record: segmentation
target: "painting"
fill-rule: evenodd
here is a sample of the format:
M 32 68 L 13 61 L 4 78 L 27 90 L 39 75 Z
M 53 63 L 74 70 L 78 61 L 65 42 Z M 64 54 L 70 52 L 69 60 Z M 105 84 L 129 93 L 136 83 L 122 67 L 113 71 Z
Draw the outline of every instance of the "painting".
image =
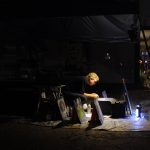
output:
M 64 120 L 69 120 L 69 115 L 65 102 L 63 97 L 60 97 L 57 101 L 60 112 L 62 119 L 62 120 L 66 121 Z
M 76 98 L 74 101 L 74 104 L 77 115 L 79 120 L 81 124 L 84 123 L 88 122 L 88 117 L 86 117 L 86 115 L 82 105 L 81 99 L 80 98 Z
M 103 124 L 104 119 L 102 111 L 99 104 L 98 99 L 95 99 L 93 103 L 93 107 L 94 107 L 92 111 L 92 116 L 91 121 L 95 121 L 99 123 L 100 125 Z M 94 118 L 94 119 L 93 120 L 93 118 Z

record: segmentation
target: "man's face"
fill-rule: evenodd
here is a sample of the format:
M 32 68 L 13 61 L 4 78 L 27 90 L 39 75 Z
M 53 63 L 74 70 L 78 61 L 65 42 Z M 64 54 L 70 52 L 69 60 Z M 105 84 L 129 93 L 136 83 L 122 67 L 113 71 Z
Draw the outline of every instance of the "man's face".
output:
M 88 81 L 88 85 L 92 86 L 96 84 L 96 80 L 92 78 L 89 78 Z

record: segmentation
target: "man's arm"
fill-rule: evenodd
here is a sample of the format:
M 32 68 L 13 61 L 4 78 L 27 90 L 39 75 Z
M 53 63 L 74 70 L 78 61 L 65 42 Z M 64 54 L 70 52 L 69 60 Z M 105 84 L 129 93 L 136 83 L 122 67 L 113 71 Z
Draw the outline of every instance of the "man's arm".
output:
M 95 99 L 99 97 L 99 95 L 95 93 L 84 93 L 82 94 L 88 98 L 90 98 Z

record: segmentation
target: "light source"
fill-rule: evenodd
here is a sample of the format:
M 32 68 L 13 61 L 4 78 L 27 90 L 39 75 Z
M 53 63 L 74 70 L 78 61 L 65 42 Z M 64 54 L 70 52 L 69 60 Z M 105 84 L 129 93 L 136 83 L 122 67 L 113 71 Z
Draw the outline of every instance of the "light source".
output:
M 136 116 L 137 117 L 141 117 L 141 108 L 142 110 L 141 104 L 138 104 L 136 107 L 136 114 L 135 112 Z

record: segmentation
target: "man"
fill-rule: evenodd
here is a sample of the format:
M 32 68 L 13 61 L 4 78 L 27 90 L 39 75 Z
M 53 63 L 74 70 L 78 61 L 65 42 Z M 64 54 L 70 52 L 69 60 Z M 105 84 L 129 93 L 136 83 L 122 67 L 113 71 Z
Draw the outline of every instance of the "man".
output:
M 99 80 L 99 76 L 94 72 L 90 72 L 85 76 L 75 77 L 72 81 L 70 78 L 70 84 L 68 85 L 69 89 L 69 92 L 66 94 L 69 95 L 69 99 L 70 107 L 71 105 L 74 109 L 74 101 L 76 106 L 77 101 L 76 102 L 73 100 L 77 100 L 79 98 L 81 99 L 83 105 L 83 109 L 84 109 L 88 111 L 87 107 L 89 106 L 92 106 L 92 116 L 91 121 L 95 121 L 94 122 L 98 120 L 97 111 L 95 107 L 95 100 L 100 96 L 95 92 L 96 90 L 96 84 Z M 75 118 L 73 115 L 73 120 L 77 120 Z M 100 108 L 98 108 L 100 113 L 102 113 L 101 112 Z M 72 111 L 75 112 L 74 110 Z M 84 107 L 85 105 L 86 107 Z
M 93 125 L 93 123 L 96 124 L 94 123 L 99 124 L 103 124 L 103 119 L 104 121 L 103 115 L 101 109 L 97 100 L 98 97 L 99 99 L 99 95 L 96 93 L 95 92 L 96 90 L 92 87 L 99 81 L 99 77 L 95 72 L 91 72 L 85 76 L 85 85 L 83 95 L 87 97 L 87 101 L 88 99 L 90 103 L 92 108 L 91 112 L 92 114 L 90 121 Z
M 76 76 L 69 78 L 67 78 L 67 80 L 64 84 L 67 86 L 64 89 L 64 93 L 65 99 L 70 103 L 68 104 L 72 106 L 74 105 L 73 100 L 78 97 L 80 97 L 83 103 L 89 101 L 93 100 L 99 97 L 99 95 L 95 92 L 96 90 L 96 86 L 95 86 L 98 81 L 99 81 L 99 77 L 95 72 L 91 72 L 86 75 L 84 76 Z

